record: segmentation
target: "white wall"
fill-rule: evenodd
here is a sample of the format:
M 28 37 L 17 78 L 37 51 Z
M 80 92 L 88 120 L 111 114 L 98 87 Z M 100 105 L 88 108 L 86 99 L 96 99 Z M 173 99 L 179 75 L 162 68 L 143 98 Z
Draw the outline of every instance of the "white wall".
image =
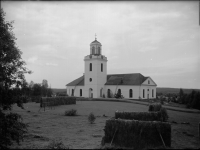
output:
M 107 96 L 107 92 L 109 88 L 112 92 L 114 96 L 116 90 L 116 94 L 119 88 L 120 90 L 121 88 L 121 92 L 124 97 L 124 98 L 133 99 L 139 99 L 140 96 L 142 100 L 143 99 L 147 99 L 148 94 L 149 94 L 149 98 L 156 98 L 156 86 L 140 86 L 136 85 L 138 86 L 131 85 L 133 86 L 125 85 L 118 85 L 120 86 L 112 85 L 106 85 L 105 87 L 105 91 L 104 91 L 106 98 Z M 132 89 L 132 98 L 129 97 L 129 90 Z M 143 97 L 143 88 L 145 91 L 145 97 Z M 154 97 L 152 97 L 152 90 L 155 90 L 153 91 L 154 93 Z M 149 89 L 149 93 L 148 91 L 147 89 Z M 117 90 L 116 88 L 117 86 Z
M 82 89 L 82 96 L 81 97 L 86 97 L 85 94 L 85 90 L 84 86 L 75 86 L 77 87 L 73 86 L 67 86 L 67 93 L 70 97 L 72 93 L 72 89 L 74 89 L 74 96 L 80 97 L 80 93 L 80 89 Z

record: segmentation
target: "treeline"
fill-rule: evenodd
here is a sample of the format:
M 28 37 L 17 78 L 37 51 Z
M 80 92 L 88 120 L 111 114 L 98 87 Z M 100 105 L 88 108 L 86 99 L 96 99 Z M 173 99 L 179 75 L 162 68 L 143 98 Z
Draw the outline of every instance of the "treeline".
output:
M 21 98 L 23 102 L 31 101 L 35 101 L 35 99 L 38 99 L 40 97 L 52 97 L 53 92 L 52 91 L 51 87 L 48 86 L 48 81 L 44 79 L 42 82 L 43 83 L 35 83 L 32 81 L 29 83 L 28 84 L 25 80 L 23 83 L 21 86 L 22 87 L 16 87 L 11 89 L 13 94 L 18 96 L 15 98 L 17 99 Z
M 185 94 L 182 89 L 180 89 L 178 102 L 184 104 L 186 104 L 187 108 L 191 108 L 198 109 L 200 110 L 200 92 L 198 91 L 192 90 L 192 92 L 188 94 Z

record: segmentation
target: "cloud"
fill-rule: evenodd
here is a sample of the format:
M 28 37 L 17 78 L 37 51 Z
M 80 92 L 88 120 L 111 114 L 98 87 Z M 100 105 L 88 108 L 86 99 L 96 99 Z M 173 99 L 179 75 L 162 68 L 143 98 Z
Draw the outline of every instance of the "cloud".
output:
M 27 60 L 29 63 L 35 63 L 38 59 L 38 57 L 36 56 L 34 56 L 30 58 Z
M 58 66 L 58 64 L 52 63 L 46 63 L 47 66 Z

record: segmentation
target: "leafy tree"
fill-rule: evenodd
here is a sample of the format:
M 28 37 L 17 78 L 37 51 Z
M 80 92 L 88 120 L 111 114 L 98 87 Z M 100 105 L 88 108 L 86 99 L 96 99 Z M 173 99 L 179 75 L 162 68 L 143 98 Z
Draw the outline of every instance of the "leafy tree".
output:
M 183 103 L 182 102 L 182 99 L 184 94 L 183 90 L 180 88 L 179 95 L 179 102 Z
M 19 94 L 20 89 L 13 89 L 10 87 L 18 87 L 16 88 L 22 87 L 24 82 L 25 82 L 25 78 L 24 74 L 27 73 L 31 73 L 25 66 L 25 62 L 22 60 L 21 55 L 22 53 L 16 45 L 15 41 L 16 39 L 14 33 L 12 32 L 13 26 L 12 27 L 13 21 L 9 22 L 5 22 L 5 13 L 1 7 L 0 12 L 0 84 L 0 139 L 0 149 L 3 148 L 8 148 L 13 142 L 14 141 L 18 143 L 19 143 L 21 139 L 22 141 L 23 135 L 26 131 L 26 124 L 23 123 L 22 120 L 21 116 L 15 113 L 11 113 L 12 105 L 16 103 L 19 107 L 23 108 L 23 104 L 21 100 L 17 98 L 20 93 Z

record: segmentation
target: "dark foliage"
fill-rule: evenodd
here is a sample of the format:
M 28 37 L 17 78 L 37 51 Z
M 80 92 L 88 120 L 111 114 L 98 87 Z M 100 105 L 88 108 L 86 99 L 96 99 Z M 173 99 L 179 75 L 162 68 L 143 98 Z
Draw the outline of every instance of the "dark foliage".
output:
M 16 103 L 19 107 L 23 108 L 23 103 L 21 87 L 22 88 L 24 87 L 26 82 L 24 74 L 27 73 L 32 73 L 28 69 L 24 67 L 25 63 L 21 58 L 22 53 L 16 45 L 15 41 L 16 39 L 13 32 L 12 31 L 13 27 L 12 25 L 13 21 L 11 22 L 6 22 L 4 16 L 5 18 L 5 14 L 2 8 L 1 7 L 0 14 L 0 149 L 3 148 L 9 148 L 9 147 L 13 142 L 14 141 L 18 143 L 23 139 L 23 135 L 26 131 L 26 124 L 23 123 L 20 115 L 13 113 L 10 112 L 11 108 L 12 110 L 12 105 Z M 16 87 L 14 89 L 10 88 L 12 87 Z
M 192 92 L 188 94 L 185 94 L 181 92 L 181 90 L 180 88 L 179 102 L 183 104 L 186 104 L 187 108 L 191 108 L 198 109 L 200 110 L 200 92 L 198 91 L 192 90 Z
M 77 110 L 73 109 L 70 110 L 66 111 L 65 112 L 65 116 L 76 116 L 77 114 Z

